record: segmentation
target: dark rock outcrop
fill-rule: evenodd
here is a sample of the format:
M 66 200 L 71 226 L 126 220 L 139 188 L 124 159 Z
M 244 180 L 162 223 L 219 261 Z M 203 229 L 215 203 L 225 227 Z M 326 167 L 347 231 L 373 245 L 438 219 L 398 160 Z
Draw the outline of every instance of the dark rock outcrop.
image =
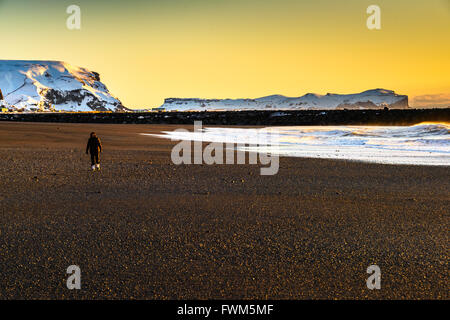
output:
M 143 112 L 133 113 L 129 112 L 105 113 L 32 113 L 0 114 L 0 121 L 58 122 L 79 123 L 118 123 L 141 124 L 182 124 L 191 125 L 196 121 L 202 121 L 204 125 L 251 125 L 264 126 L 275 125 L 279 126 L 304 125 L 411 125 L 423 122 L 450 122 L 450 108 L 445 109 L 423 109 L 391 110 L 387 109 L 367 110 L 341 110 L 283 111 L 250 111 L 202 112 Z

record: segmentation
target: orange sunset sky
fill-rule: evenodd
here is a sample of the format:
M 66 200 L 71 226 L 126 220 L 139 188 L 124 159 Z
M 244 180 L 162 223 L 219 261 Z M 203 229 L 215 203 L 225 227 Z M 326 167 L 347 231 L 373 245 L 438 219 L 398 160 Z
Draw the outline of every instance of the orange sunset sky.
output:
M 129 108 L 143 108 L 158 107 L 166 97 L 231 98 L 253 98 L 274 94 L 297 96 L 310 92 L 319 93 L 354 93 L 375 88 L 384 88 L 409 95 L 411 106 L 450 105 L 450 2 L 446 0 L 385 0 L 310 1 L 288 0 L 128 0 L 69 1 L 63 0 L 0 0 L 1 59 L 40 60 L 60 60 L 98 72 L 110 91 Z M 66 7 L 76 3 L 81 9 L 81 30 L 69 30 L 66 26 Z M 367 7 L 375 3 L 381 7 L 381 30 L 370 30 L 366 27 Z

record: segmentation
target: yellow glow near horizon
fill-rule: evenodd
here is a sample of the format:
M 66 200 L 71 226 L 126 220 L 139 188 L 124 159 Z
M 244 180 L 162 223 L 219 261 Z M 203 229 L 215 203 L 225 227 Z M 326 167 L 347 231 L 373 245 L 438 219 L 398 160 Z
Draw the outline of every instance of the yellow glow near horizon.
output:
M 273 94 L 299 96 L 308 92 L 325 93 L 354 93 L 379 87 L 410 95 L 410 104 L 414 105 L 414 96 L 428 95 L 429 101 L 450 99 L 450 7 L 447 0 L 411 1 L 377 1 L 381 9 L 382 29 L 371 31 L 366 28 L 366 8 L 373 2 L 364 0 L 334 1 L 329 0 L 320 2 L 287 0 L 271 1 L 235 0 L 223 1 L 219 0 L 127 1 L 100 1 L 94 4 L 84 0 L 78 1 L 82 11 L 82 30 L 68 31 L 65 26 L 66 8 L 72 1 L 43 1 L 41 5 L 26 0 L 0 1 L 0 18 L 2 59 L 59 60 L 99 72 L 104 83 L 127 107 L 138 108 L 158 107 L 168 97 L 233 98 L 253 98 Z

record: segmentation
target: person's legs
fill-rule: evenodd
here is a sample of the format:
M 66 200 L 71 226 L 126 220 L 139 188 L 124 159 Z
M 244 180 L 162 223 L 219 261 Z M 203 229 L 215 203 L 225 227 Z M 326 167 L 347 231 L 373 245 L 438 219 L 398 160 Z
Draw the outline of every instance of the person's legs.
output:
M 95 159 L 95 154 L 91 152 L 90 154 L 91 156 L 91 169 L 94 170 L 95 170 L 96 166 L 94 165 L 96 164 Z
M 98 152 L 95 156 L 96 167 L 99 171 L 100 169 L 100 156 Z

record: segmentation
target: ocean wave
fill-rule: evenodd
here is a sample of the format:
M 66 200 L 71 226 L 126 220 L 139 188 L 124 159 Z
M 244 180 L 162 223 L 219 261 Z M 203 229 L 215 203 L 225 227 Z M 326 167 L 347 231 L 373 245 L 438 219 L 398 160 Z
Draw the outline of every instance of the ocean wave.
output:
M 238 146 L 242 151 L 268 152 L 282 156 L 322 158 L 331 159 L 342 159 L 391 164 L 443 165 L 450 166 L 450 123 L 421 123 L 413 126 L 308 126 L 268 127 L 260 129 L 207 127 L 200 132 L 183 132 L 169 131 L 155 136 L 177 140 L 201 140 L 207 142 L 214 142 L 248 144 L 250 146 Z

